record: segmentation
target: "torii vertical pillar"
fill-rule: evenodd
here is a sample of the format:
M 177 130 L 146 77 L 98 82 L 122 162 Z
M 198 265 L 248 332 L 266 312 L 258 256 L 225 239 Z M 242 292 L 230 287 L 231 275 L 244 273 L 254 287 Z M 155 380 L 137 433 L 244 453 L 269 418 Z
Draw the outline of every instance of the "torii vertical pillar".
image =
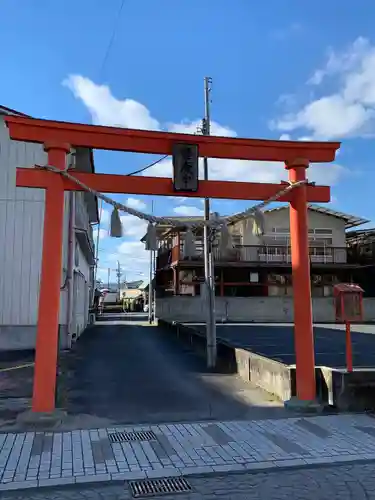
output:
M 292 191 L 290 206 L 290 226 L 292 257 L 292 269 L 294 304 L 294 335 L 296 358 L 296 379 L 297 399 L 303 402 L 313 402 L 316 398 L 315 366 L 312 310 L 308 232 L 308 218 L 306 185 L 301 185 Z M 306 180 L 306 170 L 310 163 L 303 159 L 298 159 L 285 165 L 289 173 L 289 181 L 294 182 Z
M 55 398 L 57 369 L 59 312 L 62 269 L 63 226 L 64 216 L 64 185 L 61 176 L 56 175 L 52 182 L 45 191 L 44 230 L 39 299 L 35 362 L 32 408 L 32 412 L 49 413 L 55 411 Z M 48 164 L 64 170 L 66 166 L 66 156 L 70 151 L 70 146 L 63 144 L 45 144 L 45 149 L 48 153 Z

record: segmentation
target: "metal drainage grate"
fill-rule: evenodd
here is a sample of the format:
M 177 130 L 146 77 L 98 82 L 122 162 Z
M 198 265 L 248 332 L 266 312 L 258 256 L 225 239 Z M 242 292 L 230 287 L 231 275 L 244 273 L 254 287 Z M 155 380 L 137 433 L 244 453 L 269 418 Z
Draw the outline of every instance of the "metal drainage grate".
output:
M 110 442 L 114 443 L 118 442 L 139 441 L 145 441 L 156 440 L 157 437 L 154 432 L 150 431 L 139 431 L 137 432 L 125 432 L 113 433 L 108 435 Z
M 149 497 L 157 495 L 168 495 L 174 493 L 182 493 L 191 491 L 191 487 L 189 483 L 182 477 L 176 478 L 169 478 L 148 480 L 132 481 L 129 482 L 129 487 L 133 498 Z

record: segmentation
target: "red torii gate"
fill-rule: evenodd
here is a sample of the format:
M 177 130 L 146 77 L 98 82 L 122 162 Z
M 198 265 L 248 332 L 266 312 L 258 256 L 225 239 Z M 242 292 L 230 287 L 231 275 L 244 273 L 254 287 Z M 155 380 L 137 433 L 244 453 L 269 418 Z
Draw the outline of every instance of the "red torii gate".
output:
M 157 154 L 172 154 L 173 143 L 197 144 L 200 157 L 284 162 L 291 182 L 306 180 L 306 170 L 311 162 L 332 162 L 341 143 L 325 142 L 306 142 L 263 140 L 207 136 L 138 130 L 69 123 L 9 116 L 5 119 L 12 140 L 41 143 L 48 154 L 48 164 L 63 170 L 66 166 L 66 155 L 74 147 Z M 80 186 L 53 172 L 41 169 L 17 168 L 16 182 L 18 186 L 46 189 L 43 244 L 32 408 L 34 412 L 53 412 L 55 408 L 56 372 L 58 348 L 58 330 L 63 231 L 64 191 L 82 191 Z M 308 236 L 307 202 L 330 202 L 330 187 L 302 184 L 279 200 L 290 203 L 290 220 L 293 280 L 297 393 L 298 398 L 303 401 L 313 401 L 316 396 L 314 348 L 312 320 Z M 79 173 L 72 170 L 71 174 L 86 185 L 99 192 L 153 195 L 201 197 L 252 200 L 265 200 L 276 194 L 285 184 L 218 181 L 200 181 L 198 192 L 175 192 L 170 178 L 136 177 L 108 174 Z

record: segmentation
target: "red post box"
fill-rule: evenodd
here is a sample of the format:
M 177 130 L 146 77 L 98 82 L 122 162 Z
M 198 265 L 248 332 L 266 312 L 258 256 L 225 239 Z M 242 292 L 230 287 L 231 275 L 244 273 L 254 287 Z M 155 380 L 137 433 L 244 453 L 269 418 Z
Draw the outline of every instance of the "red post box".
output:
M 346 356 L 347 372 L 353 372 L 353 362 L 350 324 L 354 321 L 361 321 L 363 318 L 363 293 L 364 291 L 359 285 L 350 283 L 342 283 L 334 286 L 335 314 L 337 322 L 345 323 L 346 327 Z
M 363 294 L 364 290 L 357 284 L 345 283 L 334 285 L 335 312 L 336 314 L 336 321 L 345 323 L 347 321 L 351 322 L 356 321 L 362 321 L 363 317 Z

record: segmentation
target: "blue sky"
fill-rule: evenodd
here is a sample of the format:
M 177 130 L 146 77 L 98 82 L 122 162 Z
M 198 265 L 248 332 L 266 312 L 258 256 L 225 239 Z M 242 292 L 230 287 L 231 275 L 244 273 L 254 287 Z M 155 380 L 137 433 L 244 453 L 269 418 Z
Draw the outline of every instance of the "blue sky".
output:
M 332 185 L 333 208 L 375 220 L 374 208 L 371 199 L 375 177 L 373 170 L 375 120 L 375 40 L 373 36 L 374 2 L 363 0 L 359 9 L 357 3 L 330 0 L 310 2 L 295 0 L 271 0 L 265 2 L 214 0 L 125 0 L 122 12 L 118 15 L 121 0 L 63 0 L 2 0 L 0 4 L 2 63 L 0 86 L 1 104 L 38 117 L 62 120 L 153 129 L 194 131 L 203 113 L 203 77 L 213 77 L 212 104 L 213 133 L 265 138 L 341 140 L 342 147 L 334 165 L 313 166 L 309 173 L 312 180 Z M 118 258 L 123 265 L 128 279 L 135 278 L 147 268 L 147 257 L 139 241 L 145 229 L 143 224 L 128 215 L 124 217 L 126 234 L 124 240 L 112 240 L 107 237 L 108 213 L 104 212 L 100 244 L 102 267 L 113 267 Z M 278 181 L 287 177 L 280 165 L 211 160 L 211 177 L 236 180 Z M 95 156 L 97 172 L 128 173 L 153 161 L 153 156 L 99 152 Z M 203 204 L 199 201 L 153 198 L 154 212 L 159 215 L 200 213 Z M 148 197 L 129 197 L 125 195 L 117 198 L 150 213 L 152 199 Z M 226 201 L 213 203 L 213 208 L 223 214 L 240 210 L 248 204 Z M 165 161 L 148 173 L 154 175 L 169 175 L 171 165 Z M 115 25 L 115 35 L 107 59 L 105 56 Z

